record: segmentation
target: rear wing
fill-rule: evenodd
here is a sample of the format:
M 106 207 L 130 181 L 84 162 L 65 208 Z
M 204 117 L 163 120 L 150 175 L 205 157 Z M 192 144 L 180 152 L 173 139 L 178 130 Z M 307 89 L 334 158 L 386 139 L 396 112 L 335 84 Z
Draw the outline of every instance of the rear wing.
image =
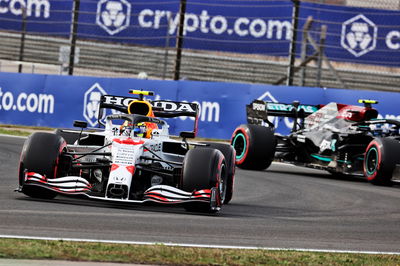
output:
M 279 103 L 270 102 L 266 102 L 259 100 L 255 100 L 246 106 L 247 120 L 249 124 L 256 124 L 260 125 L 267 122 L 270 126 L 273 125 L 268 119 L 269 116 L 282 117 L 288 117 L 296 119 L 298 118 L 303 119 L 307 116 L 317 111 L 321 107 L 318 105 L 304 105 L 296 101 L 291 104 Z
M 187 116 L 194 117 L 198 116 L 199 109 L 197 104 L 195 103 L 182 102 L 163 100 L 158 100 L 150 101 L 152 100 L 147 100 L 152 106 L 153 112 L 156 117 L 172 117 Z M 99 111 L 99 116 L 102 117 L 101 109 L 111 109 L 119 111 L 123 113 L 128 113 L 128 109 L 129 105 L 132 101 L 138 100 L 137 98 L 109 95 L 103 95 L 100 100 Z
M 195 137 L 197 133 L 198 119 L 199 109 L 198 104 L 194 103 L 173 101 L 165 100 L 146 100 L 151 106 L 152 111 L 155 117 L 164 118 L 171 118 L 183 116 L 187 116 L 195 118 L 193 131 L 189 132 L 181 132 L 181 137 Z M 104 109 L 110 109 L 118 111 L 125 114 L 131 113 L 129 109 L 131 103 L 134 101 L 143 100 L 137 98 L 120 96 L 110 95 L 102 95 L 100 101 L 99 106 L 98 121 L 100 126 L 105 124 L 101 121 L 104 117 Z

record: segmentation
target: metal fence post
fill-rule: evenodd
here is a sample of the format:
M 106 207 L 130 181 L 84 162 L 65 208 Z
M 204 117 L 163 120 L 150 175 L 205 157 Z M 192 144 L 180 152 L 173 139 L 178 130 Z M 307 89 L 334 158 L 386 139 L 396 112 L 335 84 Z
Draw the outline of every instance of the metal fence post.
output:
M 289 58 L 289 62 L 287 78 L 287 84 L 285 85 L 289 86 L 293 85 L 294 69 L 296 48 L 297 36 L 298 25 L 300 4 L 300 0 L 292 0 L 293 4 L 292 21 L 292 37 L 290 45 Z
M 322 25 L 321 29 L 320 42 L 319 40 L 318 55 L 317 68 L 316 85 L 317 87 L 321 87 L 322 68 L 322 64 L 324 52 L 324 48 L 326 37 L 327 31 L 327 27 L 326 25 Z
M 181 57 L 182 56 L 183 36 L 184 25 L 186 9 L 186 0 L 182 0 L 180 1 L 179 18 L 180 18 L 178 28 L 178 33 L 176 37 L 176 56 L 174 74 L 174 80 L 179 80 L 180 78 Z
M 171 26 L 171 19 L 169 16 L 167 20 L 168 21 L 167 24 L 166 38 L 165 43 L 164 60 L 162 75 L 162 79 L 164 80 L 166 79 L 167 67 L 168 63 L 168 59 L 170 43 L 170 38 L 169 33 Z
M 25 6 L 23 6 L 22 9 L 22 17 L 21 34 L 20 45 L 19 56 L 19 60 L 20 62 L 23 61 L 24 53 L 25 42 L 26 32 L 27 13 L 26 11 L 27 11 Z M 22 64 L 21 62 L 18 66 L 18 73 L 21 73 L 22 71 Z
M 308 48 L 308 32 L 310 29 L 313 22 L 313 17 L 311 16 L 309 16 L 306 21 L 306 22 L 303 27 L 302 41 L 301 48 L 301 62 L 303 62 L 306 60 Z M 305 86 L 306 78 L 306 66 L 302 66 L 304 67 L 301 67 L 300 76 L 300 86 Z
M 69 75 L 73 75 L 74 64 L 75 58 L 75 51 L 77 35 L 78 23 L 80 4 L 80 0 L 74 0 L 73 10 L 72 17 L 72 21 L 70 37 L 70 53 L 69 60 L 68 73 Z

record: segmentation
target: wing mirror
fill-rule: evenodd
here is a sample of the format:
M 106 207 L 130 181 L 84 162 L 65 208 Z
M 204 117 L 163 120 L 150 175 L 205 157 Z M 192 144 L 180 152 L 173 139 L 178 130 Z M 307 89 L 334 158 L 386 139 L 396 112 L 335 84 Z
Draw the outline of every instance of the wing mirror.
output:
M 83 121 L 75 120 L 73 124 L 74 127 L 83 128 L 87 128 L 88 124 L 86 121 Z

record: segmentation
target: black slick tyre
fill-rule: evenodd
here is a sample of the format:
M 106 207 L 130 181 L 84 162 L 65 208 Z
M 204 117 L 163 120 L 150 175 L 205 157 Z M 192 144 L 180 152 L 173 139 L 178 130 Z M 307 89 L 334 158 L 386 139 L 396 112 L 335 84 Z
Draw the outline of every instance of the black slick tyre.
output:
M 34 172 L 45 176 L 48 178 L 56 178 L 59 159 L 61 153 L 66 146 L 65 140 L 60 136 L 51 133 L 37 132 L 31 135 L 25 142 L 21 154 L 19 166 L 19 184 L 24 194 L 34 198 L 51 199 L 55 197 L 57 193 L 51 190 L 39 186 L 29 185 L 25 184 L 25 172 Z
M 226 164 L 227 172 L 227 185 L 225 197 L 223 204 L 228 204 L 231 200 L 233 196 L 234 185 L 235 167 L 235 151 L 233 147 L 227 143 L 209 142 L 201 142 L 208 145 L 207 146 L 207 147 L 214 148 L 218 150 L 224 155 Z
M 400 142 L 397 140 L 389 138 L 375 138 L 368 145 L 364 156 L 364 160 L 363 164 L 364 174 L 367 180 L 371 183 L 377 185 L 390 185 L 391 183 L 392 176 L 396 166 L 396 164 L 400 162 Z
M 236 152 L 236 156 L 235 160 L 237 166 L 244 169 L 257 170 L 262 170 L 268 168 L 271 164 L 274 158 L 276 143 L 276 138 L 272 129 L 267 127 L 250 124 L 243 124 L 236 128 L 231 139 L 231 144 L 234 148 Z
M 183 163 L 181 185 L 181 189 L 188 192 L 198 191 L 200 190 L 216 188 L 217 192 L 216 199 L 217 206 L 221 206 L 225 199 L 227 183 L 227 170 L 224 156 L 219 150 L 205 147 L 200 149 L 190 149 L 185 156 Z M 184 208 L 188 211 L 199 212 L 216 212 L 217 210 L 211 208 L 211 203 L 207 201 L 203 202 L 189 202 L 184 204 Z

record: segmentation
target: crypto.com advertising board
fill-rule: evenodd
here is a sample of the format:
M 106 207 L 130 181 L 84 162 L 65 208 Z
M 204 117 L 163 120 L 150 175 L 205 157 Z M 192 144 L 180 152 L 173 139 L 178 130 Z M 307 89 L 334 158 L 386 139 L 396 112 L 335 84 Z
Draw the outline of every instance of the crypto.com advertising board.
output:
M 400 94 L 396 93 L 352 90 L 330 89 L 231 83 L 201 82 L 187 81 L 163 81 L 120 78 L 75 77 L 71 76 L 43 75 L 8 73 L 0 73 L 0 124 L 6 124 L 53 127 L 58 128 L 72 128 L 73 120 L 82 120 L 88 122 L 89 127 L 98 127 L 97 119 L 99 102 L 101 95 L 134 96 L 127 93 L 131 89 L 141 89 L 155 91 L 155 96 L 148 99 L 196 102 L 200 108 L 198 128 L 198 136 L 208 138 L 229 139 L 234 129 L 239 125 L 246 122 L 246 115 L 245 106 L 255 99 L 271 102 L 290 103 L 297 100 L 304 104 L 326 104 L 333 101 L 349 104 L 356 104 L 359 98 L 379 100 L 376 106 L 382 117 L 400 119 L 400 112 L 397 107 L 400 100 Z M 181 117 L 168 120 L 171 134 L 177 135 L 182 131 L 192 130 L 195 122 L 189 117 Z M 292 126 L 290 119 L 282 118 L 273 121 L 279 132 L 283 134 L 287 134 Z
M 229 5 L 224 0 L 210 0 L 194 1 L 188 0 L 184 24 L 184 47 L 191 49 L 212 50 L 243 53 L 253 53 L 287 57 L 291 35 L 292 0 L 274 1 L 229 1 Z M 400 29 L 399 11 L 393 11 L 307 3 L 301 2 L 299 28 L 302 28 L 308 16 L 313 16 L 315 20 L 327 26 L 326 55 L 333 60 L 384 65 L 396 67 L 400 66 Z M 179 1 L 159 0 L 136 1 L 132 0 L 81 0 L 78 28 L 78 36 L 83 39 L 93 39 L 109 42 L 120 42 L 150 46 L 163 47 L 167 46 L 174 47 L 179 21 Z M 20 31 L 24 6 L 27 11 L 27 30 L 33 34 L 69 37 L 73 4 L 72 0 L 51 1 L 47 0 L 0 0 L 0 29 Z M 313 27 L 313 31 L 318 32 L 321 25 L 316 22 Z M 299 40 L 303 37 L 299 34 Z M 316 33 L 315 39 L 319 38 Z

